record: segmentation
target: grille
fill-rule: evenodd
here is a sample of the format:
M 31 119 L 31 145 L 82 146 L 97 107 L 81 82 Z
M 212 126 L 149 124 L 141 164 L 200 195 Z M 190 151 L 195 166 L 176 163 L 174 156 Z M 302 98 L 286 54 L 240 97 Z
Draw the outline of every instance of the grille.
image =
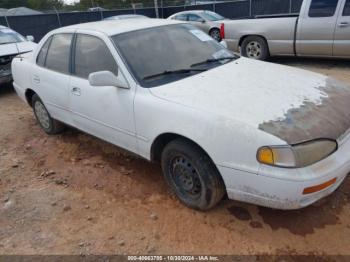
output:
M 12 54 L 14 55 L 9 55 L 0 57 L 0 75 L 2 76 L 7 75 L 11 73 L 11 65 L 12 59 L 18 54 Z

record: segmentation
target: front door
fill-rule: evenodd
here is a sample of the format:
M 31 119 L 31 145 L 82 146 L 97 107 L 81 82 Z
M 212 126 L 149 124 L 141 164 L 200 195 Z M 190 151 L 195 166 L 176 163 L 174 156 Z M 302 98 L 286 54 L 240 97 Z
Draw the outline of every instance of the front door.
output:
M 333 54 L 334 31 L 337 20 L 338 2 L 342 0 L 312 0 L 309 7 L 304 9 L 300 17 L 296 40 L 297 54 L 305 56 L 332 56 Z
M 350 57 L 350 0 L 344 0 L 344 6 L 339 16 L 336 27 L 334 40 L 333 55 L 336 56 L 346 57 Z
M 74 125 L 78 128 L 86 132 L 131 151 L 135 151 L 136 147 L 136 142 L 134 120 L 133 107 L 134 89 L 124 89 L 112 86 L 100 86 L 98 87 L 90 85 L 88 79 L 90 73 L 102 71 L 110 71 L 116 75 L 121 73 L 118 69 L 117 63 L 105 41 L 100 37 L 84 34 L 77 34 L 73 66 L 73 71 L 71 79 L 70 90 L 71 99 L 70 100 L 71 109 L 74 116 Z

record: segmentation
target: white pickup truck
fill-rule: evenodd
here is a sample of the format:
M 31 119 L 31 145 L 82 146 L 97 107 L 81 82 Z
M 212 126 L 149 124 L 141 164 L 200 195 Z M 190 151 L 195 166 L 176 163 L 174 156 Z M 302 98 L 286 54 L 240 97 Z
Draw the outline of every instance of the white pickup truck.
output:
M 298 56 L 350 58 L 350 0 L 304 0 L 301 9 L 299 17 L 275 17 L 229 21 L 225 22 L 225 40 L 230 50 L 239 51 L 245 56 L 256 59 L 263 60 L 271 56 Z

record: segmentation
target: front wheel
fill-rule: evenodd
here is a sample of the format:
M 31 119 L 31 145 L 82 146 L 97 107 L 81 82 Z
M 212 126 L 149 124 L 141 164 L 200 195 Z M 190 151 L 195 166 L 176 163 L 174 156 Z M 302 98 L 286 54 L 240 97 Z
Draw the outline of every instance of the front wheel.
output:
M 188 207 L 200 210 L 207 210 L 215 206 L 223 197 L 225 193 L 225 185 L 216 167 L 209 157 L 199 148 L 196 146 L 183 139 L 177 139 L 168 144 L 163 151 L 161 161 L 164 175 L 167 182 L 179 199 Z
M 42 129 L 48 134 L 52 135 L 57 134 L 62 132 L 65 128 L 64 124 L 52 118 L 41 100 L 38 95 L 34 94 L 32 98 L 32 105 L 34 113 L 35 116 Z
M 241 51 L 242 55 L 246 57 L 251 58 L 258 60 L 265 60 L 269 57 L 269 53 L 268 46 L 266 40 L 261 37 L 257 36 L 247 36 L 243 41 L 241 45 Z

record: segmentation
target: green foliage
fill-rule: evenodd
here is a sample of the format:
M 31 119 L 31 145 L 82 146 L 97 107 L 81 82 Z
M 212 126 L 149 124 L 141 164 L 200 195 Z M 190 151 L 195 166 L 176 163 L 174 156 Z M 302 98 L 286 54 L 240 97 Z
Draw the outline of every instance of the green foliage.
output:
M 24 6 L 29 7 L 28 4 L 28 0 L 0 0 L 0 8 L 13 8 L 21 6 Z
M 61 9 L 64 4 L 63 0 L 28 0 L 28 5 L 29 3 L 30 8 L 38 10 L 44 10 L 53 9 L 54 6 L 57 9 Z

